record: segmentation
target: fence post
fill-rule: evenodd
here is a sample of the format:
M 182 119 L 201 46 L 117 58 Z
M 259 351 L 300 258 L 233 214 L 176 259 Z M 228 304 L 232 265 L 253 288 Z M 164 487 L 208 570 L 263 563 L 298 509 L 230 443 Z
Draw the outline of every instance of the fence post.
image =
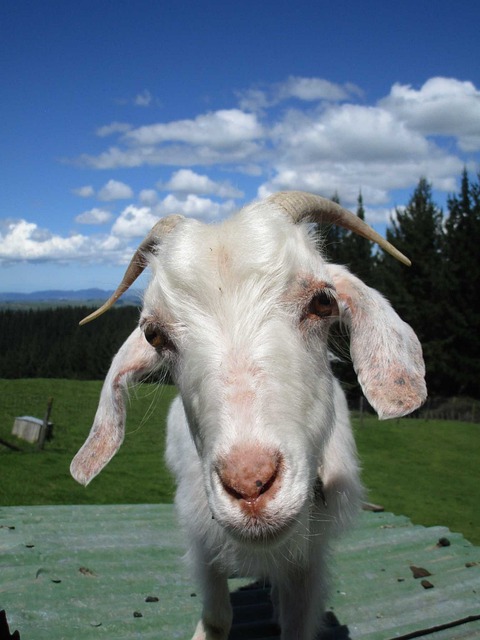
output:
M 53 399 L 54 398 L 50 397 L 47 404 L 47 408 L 44 416 L 43 423 L 37 443 L 37 450 L 43 450 L 44 444 L 47 434 L 49 421 L 53 403 Z

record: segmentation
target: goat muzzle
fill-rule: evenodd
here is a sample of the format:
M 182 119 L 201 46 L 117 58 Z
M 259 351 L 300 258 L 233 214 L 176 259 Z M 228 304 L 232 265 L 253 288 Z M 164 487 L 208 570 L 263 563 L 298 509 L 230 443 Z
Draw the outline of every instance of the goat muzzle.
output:
M 224 490 L 243 510 L 249 513 L 260 513 L 277 493 L 281 482 L 283 459 L 281 453 L 277 450 L 263 447 L 253 444 L 234 445 L 226 456 L 222 457 L 216 468 L 217 473 Z

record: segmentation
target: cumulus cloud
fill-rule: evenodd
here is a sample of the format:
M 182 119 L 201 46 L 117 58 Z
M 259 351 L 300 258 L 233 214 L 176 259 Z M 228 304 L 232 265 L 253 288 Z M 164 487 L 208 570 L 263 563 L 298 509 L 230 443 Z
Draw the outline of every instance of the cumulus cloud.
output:
M 290 76 L 285 81 L 273 84 L 266 87 L 254 87 L 238 93 L 239 103 L 242 109 L 249 111 L 261 111 L 269 107 L 275 106 L 282 102 L 293 99 L 305 102 L 340 102 L 356 96 L 363 96 L 363 91 L 356 85 L 352 83 L 339 84 L 317 77 L 308 77 Z
M 271 135 L 275 156 L 272 161 L 272 177 L 258 188 L 260 197 L 279 189 L 307 189 L 329 197 L 337 192 L 345 203 L 352 207 L 361 188 L 366 203 L 373 205 L 382 205 L 388 203 L 391 190 L 413 187 L 421 176 L 426 176 L 439 189 L 452 192 L 465 161 L 429 134 L 457 136 L 461 147 L 473 149 L 476 138 L 467 132 L 475 130 L 475 118 L 480 118 L 480 110 L 470 108 L 477 100 L 477 92 L 470 83 L 460 83 L 454 86 L 447 80 L 434 79 L 417 92 L 408 87 L 393 86 L 390 96 L 373 106 L 349 103 L 330 104 L 311 110 L 289 109 L 272 126 Z M 465 122 L 470 117 L 469 124 L 462 125 L 449 115 L 441 115 L 451 108 L 457 116 L 463 113 Z M 437 100 L 443 106 L 438 112 Z M 451 99 L 452 93 L 456 96 L 457 102 Z
M 83 224 L 100 225 L 109 222 L 112 217 L 112 213 L 104 209 L 97 208 L 93 208 L 90 210 L 82 213 L 75 217 L 75 221 L 78 223 Z
M 106 137 L 116 133 L 125 133 L 133 127 L 129 123 L 113 122 L 111 124 L 100 127 L 96 130 L 96 135 L 100 137 Z
M 200 114 L 195 118 L 148 125 L 127 131 L 120 139 L 118 144 L 111 147 L 97 156 L 82 154 L 78 160 L 80 164 L 99 169 L 152 165 L 188 166 L 233 163 L 250 163 L 250 158 L 257 158 L 260 152 L 265 132 L 256 115 L 235 108 Z
M 232 213 L 238 207 L 233 200 L 229 200 L 219 203 L 214 201 L 209 198 L 205 198 L 194 194 L 190 194 L 185 198 L 180 198 L 173 194 L 169 194 L 156 206 L 155 211 L 159 216 L 168 215 L 175 213 L 180 213 L 186 216 L 208 220 L 212 220 L 224 217 Z
M 263 134 L 262 128 L 254 114 L 249 114 L 237 109 L 230 109 L 202 114 L 191 120 L 182 120 L 139 127 L 127 133 L 124 138 L 132 143 L 142 145 L 155 145 L 167 142 L 180 142 L 195 145 L 207 145 L 219 149 L 227 149 L 240 143 L 260 138 Z
M 147 90 L 145 89 L 144 91 L 136 95 L 134 99 L 134 103 L 136 106 L 147 107 L 152 103 L 153 97 L 151 93 Z
M 49 261 L 56 262 L 86 261 L 91 262 L 113 261 L 124 262 L 129 251 L 120 239 L 112 236 L 88 236 L 80 234 L 74 234 L 64 237 L 41 228 L 35 223 L 20 218 L 20 220 L 5 220 L 0 227 L 0 261 L 8 263 L 28 261 L 33 262 Z
M 100 139 L 111 136 L 115 139 L 97 155 L 82 155 L 79 163 L 95 169 L 108 169 L 164 165 L 174 169 L 156 185 L 139 190 L 137 203 L 125 202 L 117 209 L 116 200 L 133 200 L 134 192 L 128 184 L 111 178 L 97 191 L 89 184 L 73 189 L 74 195 L 85 198 L 95 196 L 116 214 L 109 234 L 73 234 L 65 236 L 46 230 L 27 220 L 0 221 L 0 260 L 104 261 L 123 262 L 131 256 L 131 245 L 146 234 L 161 216 L 178 213 L 212 222 L 227 216 L 237 208 L 236 200 L 245 196 L 233 180 L 218 180 L 210 176 L 241 174 L 241 186 L 250 185 L 260 198 L 280 189 L 304 189 L 329 197 L 337 192 L 344 204 L 354 209 L 361 189 L 369 223 L 387 223 L 395 213 L 394 190 L 413 189 L 421 176 L 425 176 L 437 189 L 452 193 L 458 188 L 456 182 L 468 158 L 478 163 L 478 156 L 468 156 L 480 150 L 480 92 L 471 82 L 448 78 L 431 78 L 417 88 L 397 82 L 380 101 L 367 104 L 359 88 L 351 84 L 335 84 L 324 79 L 291 76 L 282 82 L 253 88 L 237 96 L 238 104 L 232 108 L 201 113 L 188 119 L 157 122 L 137 127 L 116 121 L 99 128 L 96 132 Z M 111 221 L 114 214 L 101 206 L 82 212 L 75 221 L 80 224 L 104 224 Z M 151 94 L 144 92 L 140 95 L 147 104 L 152 100 Z
M 117 127 L 115 143 L 96 156 L 82 155 L 81 163 L 99 169 L 164 165 L 176 167 L 171 177 L 155 186 L 172 194 L 161 201 L 151 188 L 143 191 L 138 202 L 155 213 L 170 212 L 172 202 L 180 212 L 214 218 L 228 210 L 216 209 L 219 205 L 205 196 L 230 199 L 241 198 L 243 193 L 228 182 L 217 181 L 196 168 L 213 166 L 248 175 L 260 196 L 279 189 L 307 189 L 330 197 L 336 191 L 346 205 L 354 206 L 360 188 L 366 205 L 386 208 L 391 200 L 392 190 L 412 188 L 422 175 L 433 182 L 435 188 L 451 192 L 456 189 L 456 181 L 466 161 L 463 154 L 480 151 L 480 91 L 470 82 L 447 78 L 431 78 L 418 88 L 396 83 L 379 102 L 367 104 L 360 88 L 350 83 L 338 84 L 319 77 L 290 76 L 281 82 L 253 87 L 237 96 L 237 107 L 198 114 L 189 119 L 153 123 L 139 127 Z
M 141 203 L 147 206 L 152 206 L 157 203 L 158 199 L 158 195 L 155 189 L 142 189 L 139 194 L 139 199 Z
M 94 188 L 90 185 L 86 185 L 72 190 L 73 193 L 78 196 L 84 198 L 93 197 L 95 194 Z
M 422 135 L 410 130 L 387 112 L 379 108 L 346 104 L 339 107 L 327 109 L 318 113 L 307 113 L 297 110 L 289 112 L 272 130 L 272 137 L 276 148 L 294 164 L 307 161 L 313 162 L 325 159 L 332 161 L 344 160 L 348 162 L 357 161 L 382 160 L 386 162 L 412 155 L 425 155 L 429 149 L 428 143 Z
M 417 90 L 408 85 L 394 84 L 388 96 L 379 102 L 380 107 L 386 110 L 410 129 L 419 132 L 424 135 L 433 135 L 452 136 L 457 138 L 461 149 L 468 151 L 480 151 L 480 93 L 471 82 L 449 78 L 435 77 L 426 81 L 422 87 Z
M 180 197 L 170 194 L 153 206 L 144 206 L 130 205 L 125 208 L 117 218 L 112 227 L 112 234 L 124 238 L 133 238 L 145 236 L 160 218 L 173 214 L 179 214 L 209 221 L 221 218 L 230 214 L 237 208 L 233 200 L 228 200 L 220 203 L 191 193 L 186 197 Z
M 235 188 L 227 181 L 219 183 L 214 181 L 207 176 L 199 174 L 189 169 L 181 169 L 171 175 L 170 180 L 166 183 L 157 185 L 164 191 L 171 191 L 178 193 L 204 195 L 214 195 L 224 198 L 240 198 L 244 193 Z
M 101 188 L 98 194 L 99 199 L 103 201 L 108 201 L 124 199 L 129 199 L 133 197 L 133 191 L 129 186 L 122 182 L 111 179 Z
M 373 205 L 385 205 L 391 198 L 391 190 L 403 189 L 415 186 L 420 176 L 425 176 L 434 183 L 437 188 L 447 192 L 453 192 L 456 188 L 456 180 L 463 167 L 461 159 L 448 155 L 435 158 L 426 157 L 420 158 L 405 158 L 394 163 L 371 160 L 367 162 L 342 160 L 334 162 L 324 159 L 316 162 L 293 164 L 287 161 L 280 161 L 276 164 L 274 176 L 268 181 L 260 185 L 257 196 L 261 198 L 279 190 L 290 189 L 306 190 L 328 197 L 338 194 L 344 204 L 350 207 L 355 206 L 359 191 L 363 194 L 364 202 Z
M 277 91 L 279 100 L 283 100 L 288 98 L 293 97 L 306 101 L 318 101 L 322 100 L 333 101 L 340 101 L 345 100 L 350 97 L 352 91 L 354 88 L 356 93 L 361 91 L 352 84 L 342 85 L 336 84 L 324 79 L 318 78 L 308 78 L 291 76 L 283 83 L 279 85 Z
M 79 159 L 80 164 L 97 169 L 110 169 L 165 165 L 170 166 L 178 166 L 239 164 L 243 163 L 250 164 L 252 159 L 257 160 L 261 152 L 261 146 L 255 142 L 244 141 L 227 149 L 218 149 L 208 145 L 187 145 L 141 146 L 133 148 L 123 148 L 116 146 L 111 147 L 106 151 L 97 156 L 82 155 Z
M 116 219 L 112 227 L 112 233 L 113 235 L 127 238 L 145 236 L 158 220 L 158 216 L 154 214 L 151 207 L 144 206 L 128 205 Z

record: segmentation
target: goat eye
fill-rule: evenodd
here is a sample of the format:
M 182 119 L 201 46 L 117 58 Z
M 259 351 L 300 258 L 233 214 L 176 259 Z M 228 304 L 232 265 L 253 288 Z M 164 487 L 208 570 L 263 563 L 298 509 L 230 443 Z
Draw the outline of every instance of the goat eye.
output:
M 308 306 L 307 315 L 313 315 L 322 318 L 326 318 L 333 315 L 337 315 L 338 311 L 336 300 L 325 291 L 321 291 L 313 297 Z
M 158 327 L 154 325 L 147 325 L 144 330 L 145 338 L 149 344 L 158 350 L 167 345 L 168 339 L 165 333 Z

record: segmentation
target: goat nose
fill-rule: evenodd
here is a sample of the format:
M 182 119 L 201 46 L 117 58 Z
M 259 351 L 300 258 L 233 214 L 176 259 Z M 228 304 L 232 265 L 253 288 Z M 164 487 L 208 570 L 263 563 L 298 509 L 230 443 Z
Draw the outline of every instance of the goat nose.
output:
M 225 491 L 238 500 L 242 499 L 248 502 L 254 502 L 259 496 L 270 492 L 270 498 L 273 494 L 272 489 L 276 484 L 280 474 L 281 462 L 281 454 L 277 451 L 253 445 L 239 445 L 231 449 L 227 456 L 223 457 L 217 468 L 217 472 Z

